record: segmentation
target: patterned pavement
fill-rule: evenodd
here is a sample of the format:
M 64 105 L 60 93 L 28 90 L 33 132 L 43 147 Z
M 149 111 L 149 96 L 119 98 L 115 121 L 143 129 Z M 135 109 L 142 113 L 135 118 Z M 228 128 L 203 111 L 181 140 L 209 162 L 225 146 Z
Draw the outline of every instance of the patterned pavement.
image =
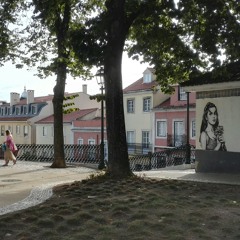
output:
M 66 168 L 56 169 L 50 168 L 51 163 L 18 161 L 16 165 L 10 165 L 6 167 L 0 166 L 0 190 L 1 194 L 0 201 L 0 215 L 3 215 L 15 211 L 21 210 L 39 204 L 52 196 L 52 189 L 55 185 L 70 183 L 76 181 L 80 181 L 89 177 L 98 171 L 94 169 L 80 166 L 69 166 Z M 196 173 L 194 169 L 189 168 L 189 166 L 183 166 L 176 168 L 165 168 L 156 170 L 137 172 L 135 172 L 136 175 L 149 178 L 166 179 L 172 179 L 192 181 L 209 182 L 225 184 L 240 185 L 240 174 L 226 174 L 204 173 Z

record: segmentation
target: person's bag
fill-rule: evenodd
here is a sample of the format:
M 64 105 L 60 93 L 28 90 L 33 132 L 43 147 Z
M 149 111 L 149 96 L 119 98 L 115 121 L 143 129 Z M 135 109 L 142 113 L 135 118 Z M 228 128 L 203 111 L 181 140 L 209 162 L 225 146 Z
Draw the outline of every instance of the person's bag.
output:
M 7 148 L 5 143 L 3 143 L 1 147 L 3 152 L 5 152 Z

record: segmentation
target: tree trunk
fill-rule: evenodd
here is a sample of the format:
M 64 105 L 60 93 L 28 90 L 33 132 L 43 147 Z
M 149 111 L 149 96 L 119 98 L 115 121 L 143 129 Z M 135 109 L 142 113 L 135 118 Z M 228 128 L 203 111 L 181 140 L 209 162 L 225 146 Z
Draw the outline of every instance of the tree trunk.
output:
M 65 86 L 67 74 L 67 64 L 69 55 L 67 49 L 67 41 L 69 25 L 71 18 L 71 11 L 70 2 L 66 0 L 63 5 L 65 10 L 62 13 L 60 8 L 57 14 L 55 22 L 55 27 L 57 39 L 58 58 L 57 59 L 57 82 L 54 88 L 53 109 L 54 107 L 54 161 L 50 167 L 57 168 L 66 168 L 64 149 L 63 123 L 63 105 L 65 90 Z
M 130 176 L 132 173 L 129 166 L 128 151 L 127 146 L 125 125 L 123 101 L 122 80 L 122 76 L 121 69 L 123 48 L 126 36 L 126 27 L 124 24 L 124 1 L 120 0 L 115 0 L 115 4 L 111 5 L 109 9 L 109 14 L 112 18 L 109 24 L 108 31 L 108 42 L 105 51 L 104 60 L 106 104 L 107 135 L 108 139 L 108 160 L 109 158 L 108 173 L 115 178 L 121 178 Z
M 58 69 L 57 78 L 57 83 L 54 89 L 53 107 L 54 109 L 54 160 L 51 166 L 51 167 L 56 168 L 65 168 L 66 166 L 65 160 L 64 157 L 64 146 L 63 125 L 63 104 L 65 88 L 66 76 L 66 65 L 65 67 L 63 63 L 61 67 L 61 64 Z

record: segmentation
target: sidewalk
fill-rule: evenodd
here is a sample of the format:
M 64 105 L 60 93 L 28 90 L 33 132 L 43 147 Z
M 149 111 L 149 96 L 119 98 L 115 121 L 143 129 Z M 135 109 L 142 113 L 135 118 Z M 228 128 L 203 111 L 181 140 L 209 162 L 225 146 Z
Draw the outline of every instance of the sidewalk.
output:
M 2 167 L 2 163 L 0 166 L 0 189 L 1 193 L 0 202 L 0 215 L 34 206 L 48 199 L 52 194 L 52 188 L 53 186 L 65 183 L 70 183 L 76 181 L 80 181 L 87 178 L 96 172 L 96 170 L 89 168 L 77 166 L 68 166 L 67 168 L 57 169 L 50 168 L 51 163 L 31 162 L 18 161 L 16 165 L 10 165 L 6 167 Z M 171 179 L 218 183 L 240 185 L 240 174 L 227 174 L 195 173 L 195 169 L 188 169 L 180 166 L 177 168 L 163 169 L 147 171 L 135 172 L 135 174 L 144 177 L 163 179 Z
M 28 207 L 36 205 L 40 203 L 48 198 L 52 195 L 52 188 L 53 186 L 65 183 L 70 183 L 76 181 L 80 181 L 87 178 L 97 170 L 88 168 L 71 166 L 66 168 L 58 169 L 50 168 L 51 163 L 30 162 L 26 162 L 18 161 L 16 165 L 10 165 L 13 163 L 9 163 L 9 166 L 5 167 L 2 166 L 3 161 L 1 161 L 0 170 L 0 190 L 1 194 L 0 201 L 0 215 L 13 211 L 27 208 Z
M 214 173 L 197 173 L 196 174 L 195 169 L 186 169 L 182 170 L 176 169 L 171 169 L 165 170 L 167 169 L 161 169 L 161 170 L 141 172 L 140 171 L 139 176 L 144 175 L 147 177 L 161 179 L 172 179 L 189 181 L 193 181 L 200 182 L 224 184 L 235 185 L 240 185 L 240 174 L 234 174 Z

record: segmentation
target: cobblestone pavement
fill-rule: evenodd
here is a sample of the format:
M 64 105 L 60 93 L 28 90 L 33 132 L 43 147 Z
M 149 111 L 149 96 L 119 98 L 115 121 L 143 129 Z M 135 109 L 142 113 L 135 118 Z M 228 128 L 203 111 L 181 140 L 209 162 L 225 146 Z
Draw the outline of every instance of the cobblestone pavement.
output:
M 15 211 L 25 209 L 29 207 L 34 206 L 46 200 L 52 196 L 52 188 L 57 185 L 62 184 L 70 183 L 75 181 L 79 181 L 88 177 L 97 172 L 94 169 L 77 166 L 69 166 L 66 168 L 56 169 L 50 168 L 50 163 L 46 163 L 24 162 L 19 161 L 16 165 L 10 165 L 6 167 L 0 166 L 0 189 L 1 193 L 0 202 L 0 215 L 6 214 Z
M 69 166 L 65 168 L 56 169 L 50 168 L 51 163 L 31 162 L 20 161 L 15 165 L 11 165 L 3 168 L 0 161 L 0 215 L 2 215 L 15 211 L 24 209 L 42 203 L 53 195 L 52 189 L 55 185 L 70 183 L 76 181 L 80 181 L 87 178 L 97 172 L 97 170 L 90 168 L 78 166 Z M 203 173 L 196 173 L 194 169 L 187 169 L 186 166 L 181 166 L 182 169 L 173 168 L 169 169 L 161 169 L 148 171 L 136 172 L 134 173 L 139 176 L 162 179 L 172 179 L 192 181 L 209 182 L 227 184 L 240 185 L 240 174 L 225 174 Z

